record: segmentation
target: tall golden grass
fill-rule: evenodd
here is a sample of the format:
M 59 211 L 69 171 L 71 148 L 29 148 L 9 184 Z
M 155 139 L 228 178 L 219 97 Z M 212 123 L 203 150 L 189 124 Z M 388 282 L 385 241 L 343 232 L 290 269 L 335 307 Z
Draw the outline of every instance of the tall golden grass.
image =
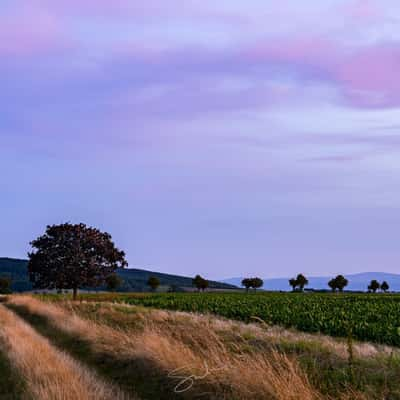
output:
M 94 351 L 111 354 L 114 358 L 124 360 L 147 359 L 156 364 L 174 384 L 176 392 L 184 392 L 210 393 L 212 398 L 227 399 L 317 400 L 323 398 L 310 383 L 295 359 L 272 350 L 268 353 L 248 350 L 244 352 L 239 343 L 231 343 L 229 348 L 220 338 L 218 334 L 206 324 L 195 324 L 184 329 L 170 320 L 165 324 L 153 324 L 149 318 L 142 330 L 133 332 L 119 330 L 111 327 L 81 318 L 76 313 L 54 304 L 43 302 L 29 296 L 13 296 L 9 302 L 26 308 L 32 313 L 45 317 L 60 330 L 76 335 L 90 343 Z M 160 312 L 159 319 L 170 317 L 170 313 Z
M 8 357 L 12 365 L 25 381 L 28 392 L 26 396 L 35 400 L 121 400 L 129 398 L 113 385 L 103 381 L 93 373 L 66 354 L 53 347 L 48 340 L 40 335 L 26 323 L 2 305 L 0 305 L 0 348 Z

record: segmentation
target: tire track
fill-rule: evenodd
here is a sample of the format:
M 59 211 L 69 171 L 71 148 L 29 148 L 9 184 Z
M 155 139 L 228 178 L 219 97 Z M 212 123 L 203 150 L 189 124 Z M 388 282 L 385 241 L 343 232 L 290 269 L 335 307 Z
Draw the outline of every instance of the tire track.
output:
M 25 382 L 28 393 L 36 400 L 126 400 L 131 399 L 113 384 L 106 383 L 91 371 L 65 353 L 58 350 L 45 338 L 37 333 L 34 329 L 15 314 L 0 304 L 0 348 L 7 356 L 11 365 L 20 375 Z

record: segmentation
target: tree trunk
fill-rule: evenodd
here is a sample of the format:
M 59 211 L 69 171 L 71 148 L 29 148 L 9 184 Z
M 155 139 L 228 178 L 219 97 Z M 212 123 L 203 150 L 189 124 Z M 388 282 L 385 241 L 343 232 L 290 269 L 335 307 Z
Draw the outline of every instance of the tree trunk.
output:
M 77 289 L 75 286 L 73 289 L 73 299 L 74 301 L 77 300 Z

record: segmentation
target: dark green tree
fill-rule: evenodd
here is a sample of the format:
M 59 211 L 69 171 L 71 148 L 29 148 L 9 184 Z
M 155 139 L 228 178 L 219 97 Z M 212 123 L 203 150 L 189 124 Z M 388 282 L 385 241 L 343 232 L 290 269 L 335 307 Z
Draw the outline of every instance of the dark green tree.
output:
M 348 285 L 348 280 L 342 275 L 338 275 L 335 279 L 336 283 L 336 287 L 338 288 L 340 292 L 342 292 L 344 288 Z
M 154 291 L 160 286 L 160 282 L 158 278 L 156 277 L 150 276 L 147 282 L 147 285 L 150 286 L 153 291 Z
M 198 290 L 198 291 L 202 290 L 203 291 L 207 288 L 209 284 L 207 280 L 203 278 L 199 275 L 196 275 L 194 279 L 192 281 L 192 285 L 196 287 Z
M 386 293 L 389 289 L 389 284 L 385 281 L 383 281 L 381 285 L 381 289 Z
M 295 291 L 298 284 L 296 279 L 294 278 L 293 278 L 289 280 L 289 284 L 292 288 L 292 291 Z
M 251 279 L 252 281 L 252 286 L 256 292 L 257 289 L 262 287 L 264 283 L 262 279 L 257 277 Z
M 192 285 L 196 287 L 198 290 L 199 291 L 200 291 L 203 278 L 200 275 L 196 275 L 194 279 L 192 281 Z
M 200 286 L 200 288 L 203 292 L 208 288 L 209 284 L 208 280 L 204 279 L 202 279 Z
M 336 279 L 332 278 L 334 279 L 332 279 L 328 282 L 328 286 L 331 288 L 333 292 L 335 292 L 337 288 L 337 284 Z
M 300 290 L 303 291 L 305 286 L 309 285 L 308 284 L 308 281 L 306 277 L 302 274 L 298 274 L 296 278 L 297 286 L 299 286 Z
M 241 283 L 243 287 L 244 286 L 246 288 L 246 292 L 247 292 L 250 290 L 248 289 L 252 287 L 252 282 L 251 278 L 244 278 Z
M 117 288 L 121 286 L 122 281 L 120 277 L 115 273 L 108 275 L 105 280 L 106 285 L 108 290 L 114 292 Z
M 48 226 L 45 233 L 31 243 L 33 251 L 28 254 L 29 258 L 28 268 L 29 276 L 34 288 L 51 289 L 72 289 L 74 301 L 77 297 L 77 292 L 80 287 L 95 287 L 103 284 L 107 276 L 115 272 L 118 268 L 122 268 L 128 265 L 125 259 L 125 253 L 116 248 L 110 235 L 95 228 L 89 227 L 84 224 L 74 224 L 66 223 L 59 225 Z
M 380 285 L 378 281 L 376 280 L 371 280 L 371 281 L 368 287 L 368 290 L 374 292 L 372 293 L 376 293 L 376 292 L 380 287 Z

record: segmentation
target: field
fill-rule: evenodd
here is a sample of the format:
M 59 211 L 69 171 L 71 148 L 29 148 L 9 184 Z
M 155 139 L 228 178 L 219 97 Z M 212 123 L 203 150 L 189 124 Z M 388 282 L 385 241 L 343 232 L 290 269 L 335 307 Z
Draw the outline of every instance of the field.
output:
M 194 293 L 190 294 L 128 294 L 83 294 L 79 301 L 73 302 L 66 295 L 30 296 L 14 295 L 3 298 L 0 307 L 0 399 L 41 400 L 215 399 L 250 399 L 307 400 L 338 399 L 345 400 L 400 399 L 400 349 L 377 343 L 387 341 L 381 337 L 373 343 L 357 341 L 349 335 L 344 321 L 354 318 L 358 309 L 362 319 L 372 318 L 373 310 L 381 310 L 376 315 L 389 326 L 395 320 L 388 310 L 395 314 L 398 302 L 396 296 L 279 294 L 243 294 Z M 283 326 L 298 326 L 305 331 L 316 331 L 336 326 L 335 334 L 347 333 L 344 338 L 336 338 L 318 333 L 307 333 Z M 333 317 L 331 324 L 323 325 L 319 319 L 326 320 L 333 311 L 343 308 L 345 312 Z M 298 312 L 306 308 L 301 315 L 309 321 L 302 326 Z M 227 316 L 232 319 L 224 318 L 208 312 Z M 185 311 L 200 311 L 204 314 Z
M 316 333 L 318 332 L 333 336 L 346 337 L 350 336 L 359 340 L 376 342 L 391 345 L 400 346 L 400 296 L 389 294 L 343 294 L 263 293 L 250 293 L 246 295 L 242 293 L 198 293 L 186 294 L 179 293 L 173 294 L 108 295 L 105 299 L 137 305 L 148 306 L 158 308 L 191 312 L 210 313 L 232 319 L 248 322 L 260 319 L 269 325 L 280 325 L 284 327 L 292 327 L 305 332 Z M 90 300 L 92 296 L 88 295 L 83 298 Z

